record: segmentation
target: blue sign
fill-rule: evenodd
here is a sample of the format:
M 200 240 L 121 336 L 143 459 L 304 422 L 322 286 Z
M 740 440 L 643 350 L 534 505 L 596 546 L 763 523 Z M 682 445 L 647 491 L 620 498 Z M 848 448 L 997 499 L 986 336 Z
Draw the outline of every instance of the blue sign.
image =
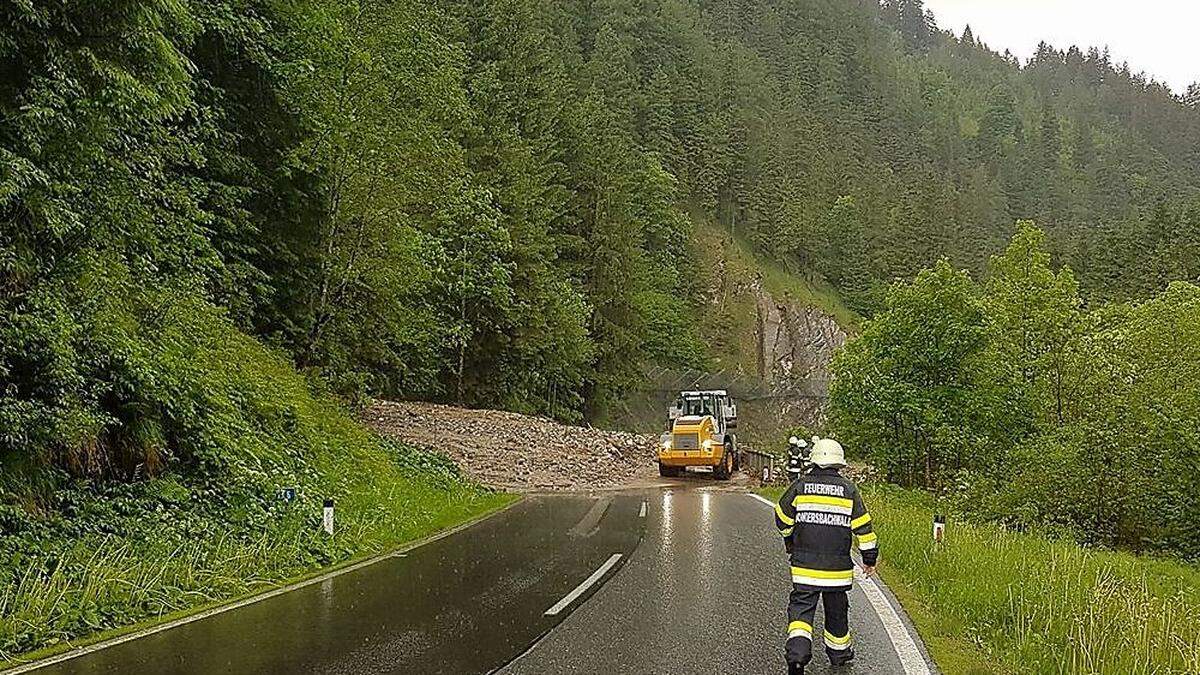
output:
M 294 502 L 297 495 L 297 488 L 293 487 L 288 487 L 286 488 L 279 488 L 278 495 L 280 500 L 289 503 Z

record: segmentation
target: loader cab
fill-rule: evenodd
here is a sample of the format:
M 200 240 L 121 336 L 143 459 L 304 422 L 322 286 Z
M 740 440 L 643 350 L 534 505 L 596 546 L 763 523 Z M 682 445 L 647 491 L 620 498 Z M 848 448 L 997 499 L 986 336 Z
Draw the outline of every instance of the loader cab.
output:
M 711 394 L 701 393 L 697 393 L 693 396 L 683 399 L 684 416 L 701 416 L 714 415 L 716 408 Z
M 714 390 L 712 391 L 686 391 L 681 393 L 669 409 L 668 428 L 672 427 L 675 421 L 681 417 L 712 417 L 717 426 L 720 434 L 737 427 L 737 410 L 732 398 L 725 390 Z

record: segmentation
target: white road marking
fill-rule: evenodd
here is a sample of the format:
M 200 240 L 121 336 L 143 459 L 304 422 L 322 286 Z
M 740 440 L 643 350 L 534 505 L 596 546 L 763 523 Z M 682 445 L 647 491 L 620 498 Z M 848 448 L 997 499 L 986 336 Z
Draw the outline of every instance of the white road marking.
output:
M 613 497 L 606 497 L 597 500 L 583 517 L 569 532 L 572 536 L 583 537 L 589 537 L 595 534 L 598 530 L 600 521 L 613 501 Z
M 644 500 L 641 504 L 639 514 L 639 518 L 645 518 L 647 514 L 647 504 Z
M 931 671 L 907 628 L 875 580 L 864 576 L 857 566 L 854 571 L 855 577 L 886 631 L 906 675 L 930 675 Z M 746 493 L 757 500 L 774 509 L 776 503 L 756 493 Z
M 774 509 L 775 503 L 768 499 L 758 494 L 754 493 L 746 493 L 752 497 Z
M 904 670 L 905 675 L 930 675 L 930 671 L 925 660 L 898 614 L 874 579 L 863 576 L 861 569 L 855 568 L 855 576 L 886 630 Z
M 558 614 L 571 604 L 596 583 L 622 558 L 622 554 L 614 554 L 591 575 L 544 613 L 545 616 L 553 616 Z

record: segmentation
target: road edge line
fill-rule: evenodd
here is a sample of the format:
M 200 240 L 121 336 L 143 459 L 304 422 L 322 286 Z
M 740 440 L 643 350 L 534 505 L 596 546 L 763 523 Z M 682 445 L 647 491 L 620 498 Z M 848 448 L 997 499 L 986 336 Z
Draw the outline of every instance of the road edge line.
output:
M 864 576 L 860 569 L 855 568 L 855 578 L 860 581 L 865 595 L 883 624 L 906 675 L 931 675 L 931 670 L 924 656 L 895 608 L 888 600 L 877 581 Z
M 624 555 L 620 553 L 614 553 L 598 568 L 592 574 L 556 603 L 544 612 L 543 616 L 556 616 L 571 605 L 581 596 L 604 577 Z
M 442 530 L 357 562 L 351 562 L 311 577 L 204 610 L 173 620 L 68 650 L 62 653 L 5 669 L 0 669 L 0 675 L 20 675 L 62 663 L 112 647 L 176 628 L 326 581 L 344 574 L 362 569 L 421 547 L 462 531 L 507 511 L 526 500 L 521 494 L 516 500 L 450 528 Z
M 931 675 L 932 671 L 929 664 L 908 628 L 900 617 L 896 609 L 888 600 L 878 581 L 863 575 L 858 567 L 854 571 L 856 580 L 860 582 L 864 593 L 884 628 L 906 675 Z M 776 504 L 763 496 L 753 492 L 747 494 L 773 509 Z
M 749 491 L 748 495 L 758 500 L 768 506 L 774 509 L 775 503 L 763 496 Z

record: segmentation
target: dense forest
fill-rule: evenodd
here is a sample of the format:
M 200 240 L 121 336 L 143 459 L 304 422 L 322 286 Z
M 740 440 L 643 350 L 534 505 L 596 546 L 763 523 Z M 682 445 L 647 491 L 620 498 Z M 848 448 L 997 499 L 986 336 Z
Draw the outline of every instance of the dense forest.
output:
M 931 489 L 968 513 L 1020 527 L 1052 526 L 1091 544 L 1200 557 L 1200 434 L 1200 395 L 1193 384 L 1200 376 L 1200 286 L 1177 281 L 1152 299 L 1085 309 L 1072 269 L 1052 269 L 1045 232 L 1025 221 L 1004 253 L 993 258 L 981 283 L 943 261 L 890 289 L 885 306 L 835 360 L 832 400 L 833 423 L 843 441 L 866 453 L 892 482 Z
M 182 382 L 195 380 L 187 358 L 158 358 L 173 349 L 163 322 L 182 311 L 216 318 L 213 330 L 248 334 L 284 354 L 320 388 L 353 398 L 364 394 L 449 400 L 578 419 L 638 380 L 644 364 L 703 364 L 706 354 L 691 317 L 705 309 L 694 287 L 693 220 L 713 219 L 793 271 L 832 283 L 863 314 L 883 307 L 886 286 L 943 257 L 978 274 L 1007 241 L 1018 218 L 1035 219 L 1048 234 L 1048 251 L 1076 271 L 1084 303 L 1148 296 L 1173 279 L 1195 279 L 1200 261 L 1200 116 L 1195 95 L 1180 97 L 1095 50 L 1043 48 L 1028 65 L 938 29 L 914 0 L 608 0 L 441 2 L 291 0 L 117 1 L 97 3 L 4 3 L 0 13 L 0 454 L 48 457 L 79 473 L 155 469 L 157 456 L 191 458 L 193 406 L 180 403 Z

